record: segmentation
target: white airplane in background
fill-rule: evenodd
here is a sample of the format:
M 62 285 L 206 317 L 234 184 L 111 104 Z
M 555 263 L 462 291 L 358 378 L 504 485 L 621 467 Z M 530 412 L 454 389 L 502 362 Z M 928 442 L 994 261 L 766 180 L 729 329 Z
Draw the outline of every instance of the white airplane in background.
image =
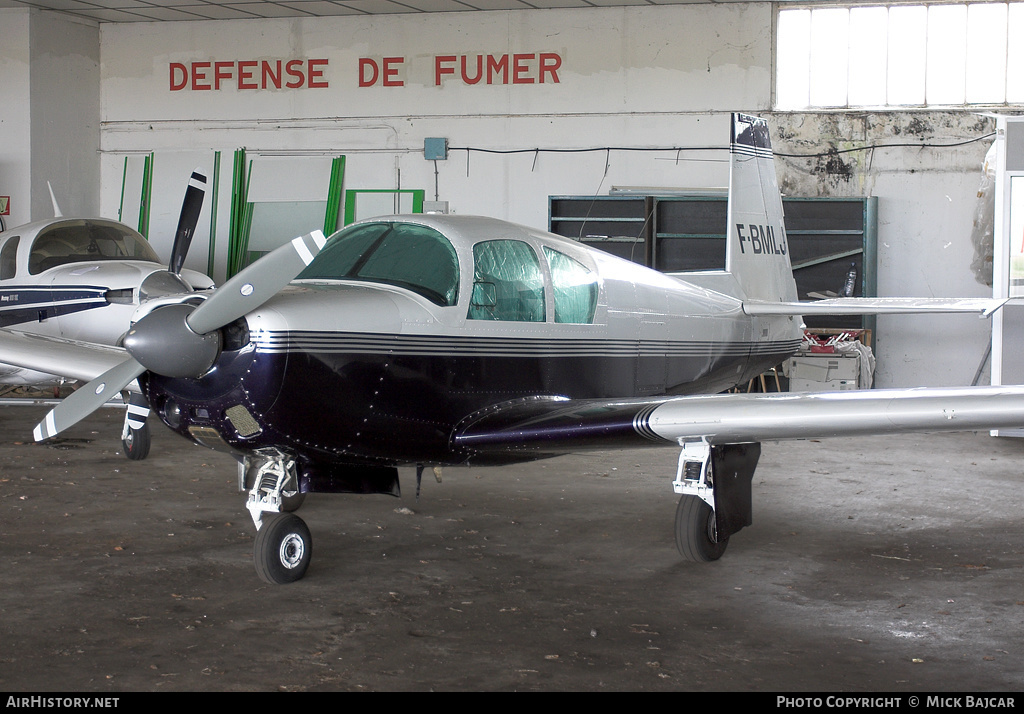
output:
M 197 169 L 192 175 L 185 195 L 169 264 L 166 269 L 146 239 L 139 232 L 122 223 L 104 218 L 64 217 L 51 190 L 55 217 L 0 231 L 0 327 L 25 336 L 35 336 L 47 349 L 58 350 L 66 342 L 81 342 L 116 347 L 129 328 L 138 305 L 170 293 L 180 299 L 180 294 L 212 289 L 214 281 L 200 273 L 182 268 L 205 197 L 206 177 Z M 43 362 L 26 358 L 17 363 L 0 363 L 0 385 L 57 386 L 69 380 L 92 378 L 93 370 L 70 359 L 55 373 L 39 367 Z M 136 388 L 125 394 L 128 407 L 121 441 L 126 456 L 131 459 L 144 459 L 149 452 L 148 406 Z
M 350 225 L 327 240 L 318 232 L 296 238 L 205 295 L 184 291 L 140 304 L 121 351 L 69 343 L 51 351 L 37 341 L 0 329 L 0 360 L 18 365 L 27 342 L 40 369 L 58 375 L 75 363 L 95 379 L 63 401 L 36 427 L 35 438 L 43 441 L 80 420 L 136 379 L 160 421 L 188 440 L 231 453 L 239 463 L 239 481 L 257 529 L 253 555 L 257 572 L 268 583 L 289 583 L 305 576 L 313 546 L 309 528 L 293 511 L 306 492 L 398 493 L 398 467 L 497 466 L 583 450 L 647 445 L 680 448 L 674 491 L 681 494 L 674 527 L 679 552 L 695 562 L 721 558 L 730 537 L 751 522 L 751 481 L 763 440 L 909 431 L 975 430 L 1024 425 L 1024 387 L 842 391 L 837 393 L 720 394 L 782 362 L 801 345 L 803 314 L 994 310 L 1000 303 L 988 300 L 846 298 L 798 303 L 767 127 L 763 118 L 733 115 L 726 270 L 668 276 L 552 234 L 480 216 L 426 215 L 380 217 Z

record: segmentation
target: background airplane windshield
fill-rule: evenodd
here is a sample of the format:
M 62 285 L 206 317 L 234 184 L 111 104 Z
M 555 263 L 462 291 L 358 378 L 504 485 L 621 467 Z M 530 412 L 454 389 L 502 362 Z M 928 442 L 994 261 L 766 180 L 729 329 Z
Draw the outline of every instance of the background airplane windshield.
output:
M 41 232 L 34 241 L 29 259 L 29 273 L 36 274 L 62 264 L 103 260 L 122 260 L 129 259 L 160 263 L 159 257 L 143 237 L 126 226 L 113 222 L 89 220 L 70 220 L 53 224 Z

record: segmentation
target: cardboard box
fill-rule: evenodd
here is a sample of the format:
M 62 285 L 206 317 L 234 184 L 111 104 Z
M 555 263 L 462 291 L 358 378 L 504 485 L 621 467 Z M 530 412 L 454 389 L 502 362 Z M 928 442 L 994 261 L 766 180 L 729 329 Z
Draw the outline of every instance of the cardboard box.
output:
M 860 376 L 860 355 L 856 353 L 800 353 L 790 358 L 785 368 L 790 381 L 790 391 L 837 391 L 858 389 Z

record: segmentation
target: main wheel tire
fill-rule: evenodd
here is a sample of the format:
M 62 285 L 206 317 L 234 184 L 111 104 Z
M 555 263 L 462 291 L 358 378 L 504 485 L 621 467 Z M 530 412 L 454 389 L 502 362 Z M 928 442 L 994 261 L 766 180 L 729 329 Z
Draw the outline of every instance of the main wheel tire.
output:
M 273 584 L 285 584 L 297 581 L 304 576 L 310 562 L 312 550 L 312 541 L 310 531 L 302 519 L 290 513 L 279 514 L 264 522 L 258 531 L 254 544 L 254 562 L 257 573 L 263 581 Z
M 122 439 L 122 445 L 125 456 L 130 460 L 142 460 L 146 458 L 150 450 L 151 442 L 151 436 L 148 422 L 139 429 L 129 429 L 126 437 Z
M 728 536 L 715 542 L 715 514 L 709 505 L 697 496 L 682 495 L 678 504 L 675 520 L 675 536 L 677 547 L 681 555 L 688 560 L 696 562 L 709 562 L 719 559 L 725 552 L 728 542 Z

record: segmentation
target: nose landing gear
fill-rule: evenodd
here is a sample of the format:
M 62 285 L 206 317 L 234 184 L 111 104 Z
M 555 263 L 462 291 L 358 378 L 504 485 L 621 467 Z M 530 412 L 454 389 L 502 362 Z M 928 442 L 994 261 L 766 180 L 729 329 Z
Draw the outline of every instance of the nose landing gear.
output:
M 304 495 L 298 492 L 295 460 L 276 450 L 263 450 L 239 463 L 240 488 L 249 490 L 247 504 L 257 529 L 257 534 L 254 544 L 254 563 L 257 574 L 264 581 L 273 584 L 285 584 L 297 581 L 305 575 L 312 556 L 312 538 L 308 527 L 301 518 L 288 511 L 297 509 Z M 272 514 L 265 518 L 263 514 Z

